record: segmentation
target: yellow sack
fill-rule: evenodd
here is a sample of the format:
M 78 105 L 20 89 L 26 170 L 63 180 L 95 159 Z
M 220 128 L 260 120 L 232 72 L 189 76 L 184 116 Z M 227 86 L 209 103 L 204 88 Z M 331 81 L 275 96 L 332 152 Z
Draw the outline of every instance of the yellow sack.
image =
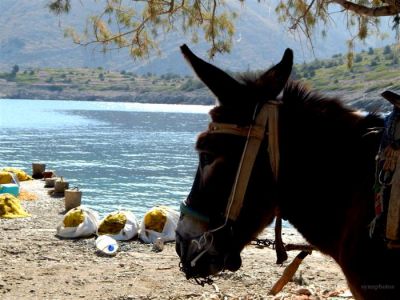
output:
M 8 168 L 3 168 L 2 171 L 9 172 L 11 172 L 17 175 L 19 181 L 33 180 L 32 179 L 32 177 L 27 174 L 27 173 L 22 170 L 17 168 L 7 167 Z
M 158 206 L 151 209 L 144 215 L 143 220 L 140 225 L 139 237 L 143 242 L 148 243 L 154 243 L 160 237 L 164 242 L 173 241 L 175 240 L 175 232 L 177 224 L 179 220 L 179 214 L 180 213 L 169 207 L 163 206 Z
M 5 171 L 0 171 L 0 184 L 5 184 L 12 183 L 13 181 L 13 179 L 10 173 Z
M 155 207 L 153 208 L 145 214 L 144 219 L 144 224 L 146 229 L 155 231 L 160 233 L 162 232 L 164 227 L 167 220 L 167 208 L 162 206 L 158 206 L 160 207 Z
M 109 214 L 101 220 L 97 230 L 97 235 L 107 235 L 111 237 L 116 240 L 129 240 L 136 236 L 138 233 L 139 224 L 135 216 L 132 212 L 124 210 L 119 210 Z
M 76 227 L 80 224 L 83 223 L 85 216 L 83 211 L 79 208 L 75 208 L 71 210 L 64 216 L 63 224 L 64 222 L 64 227 Z
M 125 226 L 127 219 L 126 215 L 124 213 L 118 212 L 116 213 L 110 214 L 103 219 L 100 224 L 98 228 L 98 235 L 109 234 L 116 234 L 120 232 Z
M 64 216 L 62 220 L 57 227 L 57 236 L 64 238 L 74 238 L 87 237 L 91 236 L 96 233 L 97 228 L 98 224 L 98 213 L 88 208 L 83 206 L 79 206 L 68 211 Z
M 19 199 L 18 199 L 12 195 L 7 193 L 3 194 L 0 194 L 0 217 L 3 218 L 18 218 L 29 217 L 30 215 L 21 207 Z

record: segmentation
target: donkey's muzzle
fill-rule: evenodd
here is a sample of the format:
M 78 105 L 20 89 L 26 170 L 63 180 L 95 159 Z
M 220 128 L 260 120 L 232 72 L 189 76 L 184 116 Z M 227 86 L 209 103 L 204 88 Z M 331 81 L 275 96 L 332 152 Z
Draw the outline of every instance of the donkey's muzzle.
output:
M 187 239 L 183 239 L 181 235 L 177 231 L 176 238 L 176 251 L 180 259 L 180 269 L 184 272 L 187 279 L 193 278 L 206 277 L 218 273 L 223 267 L 223 262 L 219 256 L 210 254 L 212 245 L 212 240 L 209 240 L 203 236 L 196 238 Z

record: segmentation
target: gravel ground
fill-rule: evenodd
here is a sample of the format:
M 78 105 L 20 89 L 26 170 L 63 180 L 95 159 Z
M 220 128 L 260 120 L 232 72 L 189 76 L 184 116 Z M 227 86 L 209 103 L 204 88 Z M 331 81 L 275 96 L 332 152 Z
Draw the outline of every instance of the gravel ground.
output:
M 42 180 L 22 182 L 21 188 L 38 196 L 36 201 L 22 201 L 22 205 L 32 216 L 28 218 L 16 219 L 0 219 L 0 299 L 113 299 L 117 300 L 130 299 L 297 299 L 351 299 L 343 274 L 333 260 L 316 251 L 305 259 L 291 282 L 277 296 L 269 296 L 268 292 L 298 251 L 289 251 L 289 260 L 282 267 L 275 264 L 275 250 L 249 245 L 242 253 L 243 267 L 235 273 L 224 272 L 214 278 L 214 284 L 202 287 L 185 279 L 178 267 L 179 260 L 175 252 L 175 243 L 166 244 L 162 252 L 154 252 L 151 245 L 144 244 L 137 240 L 121 243 L 119 252 L 113 257 L 104 257 L 97 255 L 94 245 L 95 238 L 64 240 L 55 236 L 57 224 L 62 220 L 64 212 L 63 198 L 50 198 Z M 294 229 L 284 229 L 283 236 L 284 242 L 301 242 L 302 239 Z M 263 235 L 273 238 L 272 230 L 267 229 Z

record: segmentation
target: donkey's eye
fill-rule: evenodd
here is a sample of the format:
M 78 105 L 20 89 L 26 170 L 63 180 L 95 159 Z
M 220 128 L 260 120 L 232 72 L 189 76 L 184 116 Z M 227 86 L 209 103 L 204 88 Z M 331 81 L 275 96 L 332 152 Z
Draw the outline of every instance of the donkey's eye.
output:
M 210 164 L 215 160 L 215 156 L 213 154 L 205 152 L 201 152 L 203 153 L 200 153 L 200 163 L 202 167 L 206 167 L 205 166 Z

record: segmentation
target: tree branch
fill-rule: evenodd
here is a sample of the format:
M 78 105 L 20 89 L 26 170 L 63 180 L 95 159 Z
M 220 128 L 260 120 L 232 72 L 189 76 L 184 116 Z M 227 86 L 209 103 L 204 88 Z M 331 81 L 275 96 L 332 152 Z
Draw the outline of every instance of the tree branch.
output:
M 291 30 L 295 30 L 301 21 L 301 20 L 305 21 L 304 20 L 309 12 L 311 8 L 314 4 L 315 0 L 312 0 L 308 6 L 306 10 L 303 15 L 300 16 L 295 20 L 290 28 Z
M 400 7 L 397 7 L 393 5 L 389 5 L 377 7 L 369 7 L 357 4 L 349 1 L 343 0 L 331 0 L 330 3 L 335 3 L 340 5 L 345 9 L 364 16 L 375 17 L 392 16 L 397 14 L 400 13 Z

